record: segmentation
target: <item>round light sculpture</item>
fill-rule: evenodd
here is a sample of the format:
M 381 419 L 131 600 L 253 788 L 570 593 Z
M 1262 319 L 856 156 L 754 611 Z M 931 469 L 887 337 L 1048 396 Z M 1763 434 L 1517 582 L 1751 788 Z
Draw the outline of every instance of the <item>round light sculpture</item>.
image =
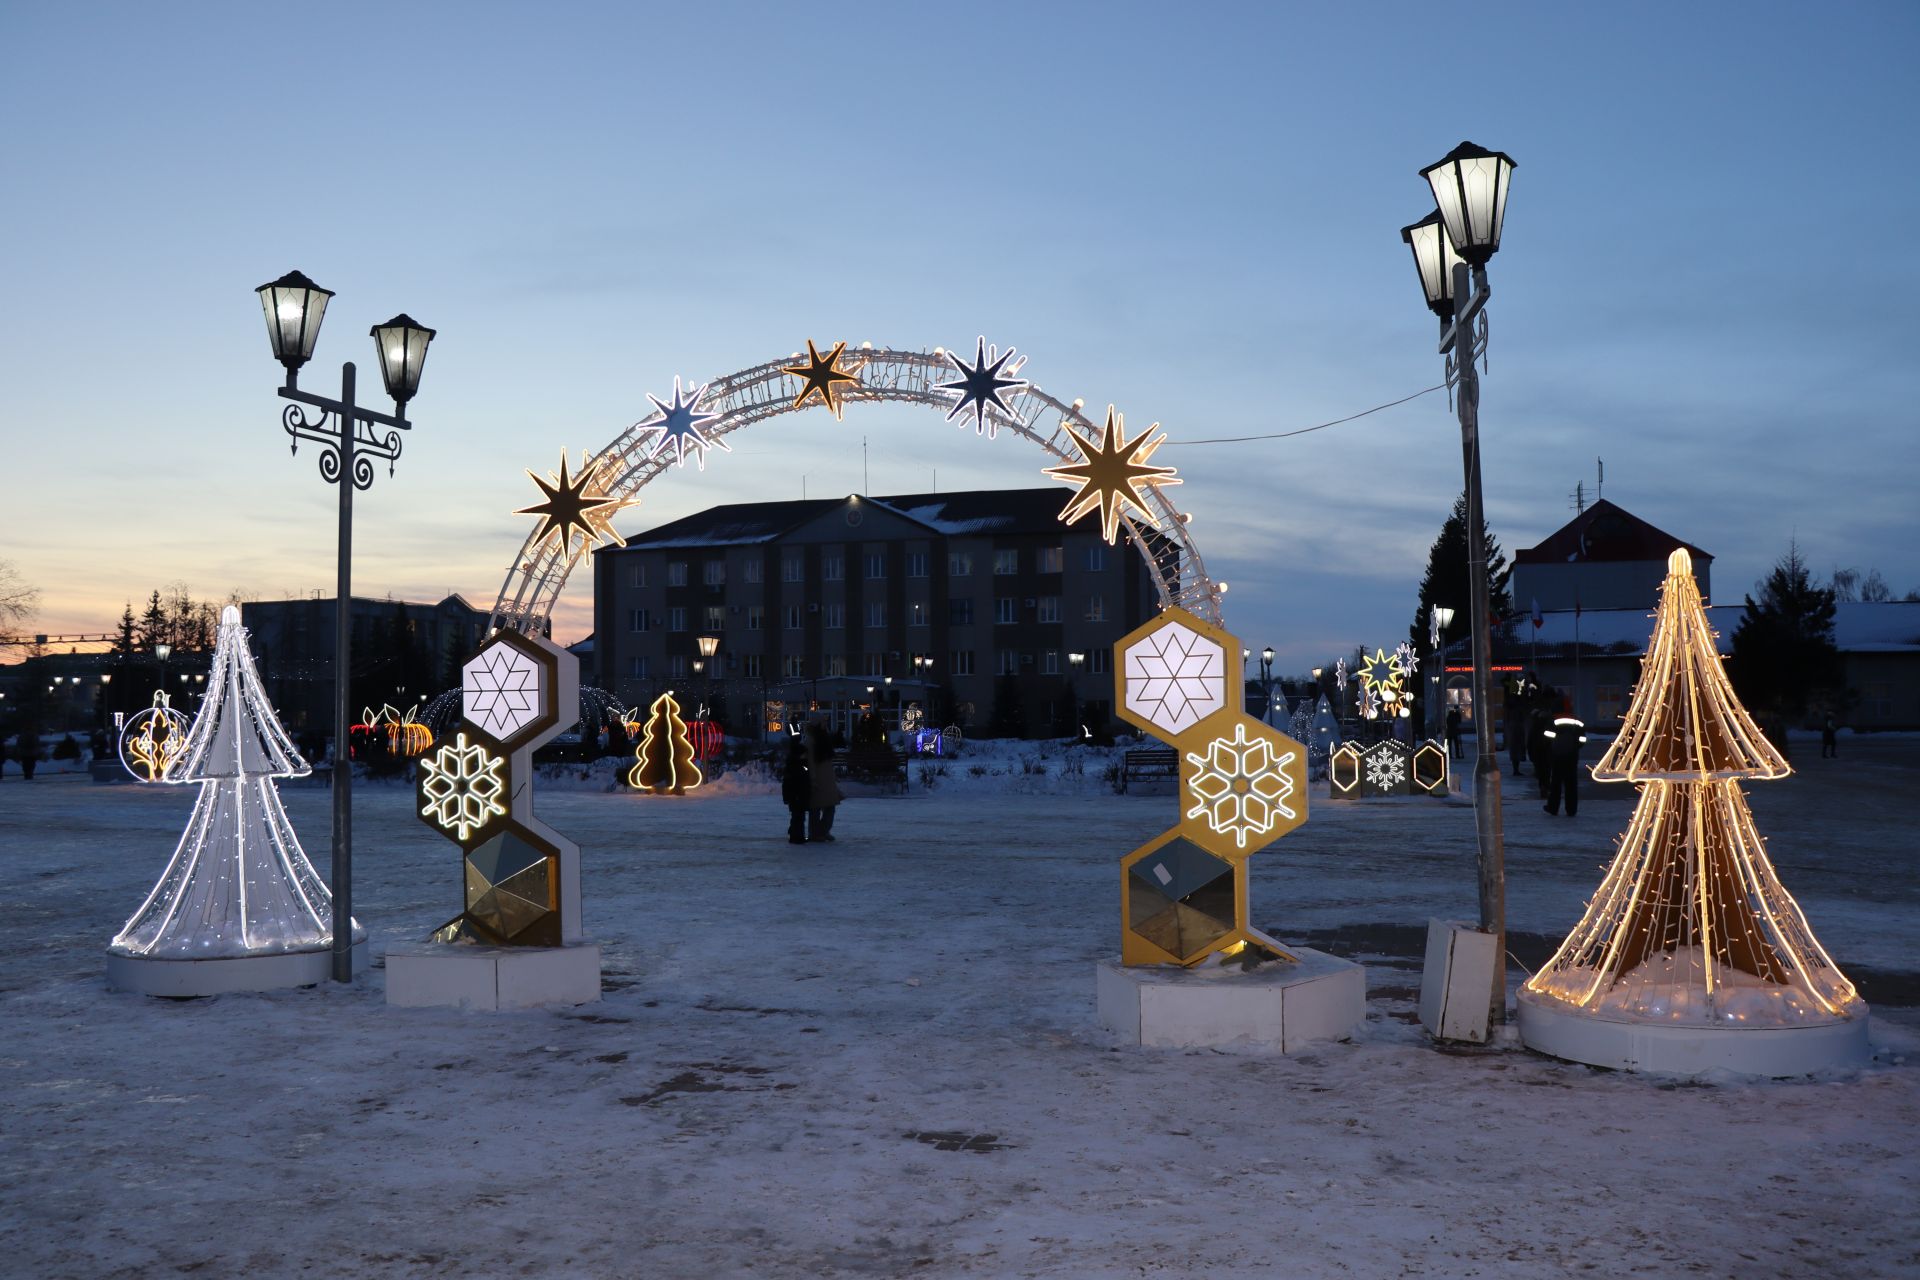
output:
M 371 327 L 370 334 L 374 339 L 383 379 L 388 394 L 402 409 L 416 394 L 428 346 L 436 333 L 403 313 L 382 324 Z
M 1441 319 L 1450 319 L 1454 313 L 1452 275 L 1453 265 L 1464 260 L 1455 250 L 1442 222 L 1440 212 L 1436 210 L 1425 218 L 1401 229 L 1402 239 L 1411 249 L 1427 304 Z
M 292 271 L 258 288 L 274 357 L 292 374 L 312 357 L 327 304 L 333 294 L 297 271 Z
M 1484 266 L 1499 249 L 1510 180 L 1516 162 L 1504 153 L 1488 150 L 1470 142 L 1463 142 L 1441 160 L 1419 171 L 1433 190 L 1438 211 L 1453 247 L 1464 261 L 1476 267 Z

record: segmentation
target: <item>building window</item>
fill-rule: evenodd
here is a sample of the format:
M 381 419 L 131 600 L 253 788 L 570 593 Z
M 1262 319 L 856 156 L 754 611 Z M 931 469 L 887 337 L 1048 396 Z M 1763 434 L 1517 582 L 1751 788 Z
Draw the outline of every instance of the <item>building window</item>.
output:
M 687 583 L 688 564 L 683 561 L 675 561 L 668 564 L 668 585 L 675 587 L 684 587 Z
M 1014 548 L 997 549 L 994 553 L 993 572 L 998 576 L 1018 574 L 1018 550 Z
M 1101 542 L 1094 542 L 1085 549 L 1084 567 L 1087 571 L 1096 572 L 1104 570 L 1106 545 Z
M 1104 647 L 1094 647 L 1089 654 L 1089 667 L 1091 672 L 1095 674 L 1106 674 L 1109 670 L 1110 649 Z
M 969 598 L 949 599 L 949 626 L 971 625 L 973 621 L 973 601 Z
M 886 578 L 885 552 L 870 552 L 865 555 L 864 564 L 864 577 L 869 580 L 877 580 Z
M 764 606 L 756 605 L 747 606 L 747 631 L 759 631 L 763 629 L 764 619 Z
M 909 552 L 906 557 L 906 576 L 910 578 L 928 578 L 928 555 L 924 552 Z
M 789 654 L 782 657 L 782 676 L 788 678 L 804 676 L 804 660 L 802 655 Z
M 798 583 L 804 580 L 804 560 L 802 554 L 798 552 L 788 552 L 783 556 L 782 565 L 782 581 Z
M 645 608 L 629 610 L 629 632 L 644 633 L 650 631 L 650 615 Z
M 743 674 L 749 678 L 760 678 L 763 673 L 763 659 L 761 655 L 755 654 L 748 654 L 743 658 Z
M 959 552 L 951 552 L 948 558 L 949 564 L 948 571 L 950 577 L 961 577 L 970 576 L 973 571 L 973 559 L 971 553 Z
M 670 630 L 674 632 L 683 632 L 687 630 L 686 619 L 686 611 L 684 607 L 674 607 L 669 610 Z
M 725 585 L 726 580 L 726 566 L 724 560 L 708 560 L 703 563 L 703 583 L 709 587 Z
M 745 582 L 749 584 L 758 584 L 762 582 L 763 568 L 762 562 L 757 556 L 746 561 L 744 565 L 743 577 Z
M 802 626 L 802 607 L 796 604 L 785 606 L 785 630 L 799 630 Z
M 1037 620 L 1042 623 L 1057 623 L 1061 621 L 1060 597 L 1056 596 L 1043 596 L 1038 598 L 1038 607 Z
M 847 674 L 846 669 L 846 658 L 844 654 L 833 654 L 824 657 L 824 677 L 843 677 Z
M 1866 683 L 1863 690 L 1862 709 L 1868 717 L 1879 720 L 1891 719 L 1894 709 L 1894 702 L 1892 694 L 1892 685 L 1890 681 L 1876 681 Z
M 952 675 L 973 675 L 975 671 L 973 650 L 955 650 L 951 655 L 950 665 Z
M 1019 675 L 1020 654 L 1013 650 L 998 650 L 996 654 L 997 662 L 997 674 L 1001 676 Z
M 930 624 L 930 608 L 927 602 L 921 601 L 916 601 L 908 603 L 908 626 L 923 627 Z
M 864 656 L 863 665 L 863 674 L 868 677 L 881 677 L 882 657 L 877 653 L 869 653 Z
M 630 675 L 635 678 L 647 678 L 649 674 L 649 660 L 647 656 L 641 655 L 635 655 L 630 660 Z
M 829 603 L 823 606 L 824 612 L 824 627 L 831 629 L 843 629 L 845 624 L 845 606 L 841 603 Z
M 1086 613 L 1086 620 L 1092 622 L 1104 622 L 1106 615 L 1104 601 L 1104 596 L 1096 593 L 1088 597 Z
M 689 674 L 689 659 L 683 655 L 676 655 L 671 658 L 670 668 L 671 672 L 671 678 L 678 680 L 685 680 Z
M 711 632 L 718 632 L 724 630 L 726 623 L 725 607 L 718 605 L 709 605 L 704 608 L 704 630 Z
M 1038 573 L 1063 573 L 1064 563 L 1064 548 L 1060 546 L 1042 547 L 1038 554 Z
M 1017 623 L 1017 599 L 1012 597 L 997 597 L 996 602 L 996 614 L 995 621 L 998 626 Z
M 1042 675 L 1060 675 L 1059 664 L 1059 653 L 1055 650 L 1048 650 L 1043 653 L 1042 668 Z
M 822 575 L 824 581 L 840 581 L 844 579 L 844 552 L 835 550 L 823 553 L 822 560 Z
M 884 628 L 886 624 L 886 611 L 884 602 L 876 601 L 869 601 L 864 606 L 866 628 Z
M 643 588 L 647 585 L 647 572 L 645 563 L 636 563 L 632 565 L 630 579 L 632 587 Z

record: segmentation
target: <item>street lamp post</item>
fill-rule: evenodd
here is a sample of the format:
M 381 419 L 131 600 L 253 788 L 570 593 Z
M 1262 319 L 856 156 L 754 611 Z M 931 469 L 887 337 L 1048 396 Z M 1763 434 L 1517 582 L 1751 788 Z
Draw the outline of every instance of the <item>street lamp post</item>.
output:
M 718 667 L 716 655 L 721 642 L 718 636 L 699 636 L 696 641 L 701 660 L 695 663 L 696 673 L 703 670 L 707 673 L 703 693 L 703 701 L 709 708 L 708 713 L 711 717 L 711 705 L 714 701 L 713 688 Z
M 1491 627 L 1478 424 L 1479 382 L 1475 362 L 1486 351 L 1488 285 L 1486 265 L 1499 248 L 1514 161 L 1508 156 L 1464 141 L 1443 159 L 1421 170 L 1438 206 L 1430 216 L 1401 230 L 1412 251 L 1428 306 L 1441 318 L 1439 352 L 1446 356 L 1446 381 L 1455 391 L 1462 441 L 1466 491 L 1470 625 L 1472 632 L 1472 700 L 1476 734 L 1475 805 L 1479 855 L 1480 928 L 1494 935 L 1496 961 L 1490 996 L 1490 1017 L 1496 1025 L 1505 1019 L 1504 849 L 1499 776 L 1491 729 Z
M 334 735 L 331 884 L 333 903 L 332 978 L 339 983 L 352 981 L 350 696 L 352 491 L 370 488 L 374 477 L 371 456 L 389 461 L 390 476 L 401 450 L 400 431 L 410 430 L 405 407 L 416 394 L 427 348 L 435 333 L 402 314 L 371 329 L 386 390 L 394 402 L 393 414 L 380 413 L 356 403 L 356 365 L 344 362 L 339 398 L 323 397 L 298 389 L 299 369 L 311 358 L 331 293 L 296 271 L 258 288 L 273 354 L 287 372 L 278 396 L 291 402 L 281 416 L 294 453 L 302 439 L 321 445 L 319 466 L 323 479 L 338 486 L 337 580 L 334 657 Z M 310 420 L 302 405 L 320 410 L 319 417 Z M 378 428 L 390 428 L 382 438 Z
M 1432 652 L 1429 664 L 1429 680 L 1432 691 L 1429 701 L 1429 737 L 1434 738 L 1445 731 L 1446 725 L 1445 691 L 1445 661 L 1446 633 L 1453 620 L 1456 611 L 1451 607 L 1433 604 L 1430 608 L 1430 648 Z
M 1272 709 L 1272 670 L 1275 652 L 1271 646 L 1265 646 L 1261 652 L 1261 676 L 1265 698 L 1265 722 L 1270 728 L 1273 724 Z

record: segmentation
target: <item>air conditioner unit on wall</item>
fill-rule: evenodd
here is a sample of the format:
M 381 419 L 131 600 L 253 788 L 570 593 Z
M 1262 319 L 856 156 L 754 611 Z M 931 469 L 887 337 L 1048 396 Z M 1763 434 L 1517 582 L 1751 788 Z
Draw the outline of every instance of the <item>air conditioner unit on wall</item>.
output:
M 820 610 L 820 605 L 817 603 L 809 603 L 806 610 L 810 613 L 818 613 Z
M 1029 609 L 1033 609 L 1037 607 L 1037 600 L 1034 598 L 1027 598 L 1025 601 L 1025 607 Z

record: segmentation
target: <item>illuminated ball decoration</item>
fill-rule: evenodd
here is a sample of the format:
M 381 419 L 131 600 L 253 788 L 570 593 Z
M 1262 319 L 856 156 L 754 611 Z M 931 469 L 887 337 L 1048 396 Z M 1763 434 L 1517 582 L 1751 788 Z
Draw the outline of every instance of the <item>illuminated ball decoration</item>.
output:
M 170 693 L 155 691 L 152 705 L 130 716 L 123 726 L 118 741 L 118 751 L 122 764 L 138 782 L 157 783 L 163 780 L 166 769 L 183 752 L 189 733 L 189 721 L 185 715 L 170 706 Z

